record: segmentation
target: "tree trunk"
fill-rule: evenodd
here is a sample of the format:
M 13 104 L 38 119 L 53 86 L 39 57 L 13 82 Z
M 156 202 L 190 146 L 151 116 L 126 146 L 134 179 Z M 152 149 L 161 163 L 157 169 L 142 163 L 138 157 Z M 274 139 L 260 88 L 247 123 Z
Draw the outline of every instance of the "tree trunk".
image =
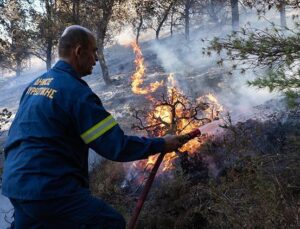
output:
M 284 0 L 282 0 L 280 3 L 280 9 L 279 7 L 280 12 L 281 26 L 281 27 L 285 28 L 287 26 L 286 21 L 286 11 L 285 7 L 286 5 Z
M 98 25 L 97 30 L 97 42 L 99 51 L 98 52 L 98 56 L 102 72 L 102 76 L 106 84 L 107 85 L 109 85 L 113 82 L 110 78 L 108 68 L 105 60 L 104 53 L 104 41 L 106 36 L 107 28 L 109 22 L 112 14 L 112 9 L 115 1 L 113 0 L 109 0 L 104 1 L 99 1 L 101 8 L 103 12 L 103 15 L 98 18 L 99 20 L 97 24 Z
M 52 61 L 52 53 L 53 41 L 50 37 L 47 41 L 47 45 L 46 56 L 46 65 L 48 71 L 51 67 Z
M 143 23 L 143 15 L 140 15 L 140 20 L 139 24 L 137 28 L 136 41 L 137 45 L 139 43 L 139 39 L 140 33 Z
M 99 43 L 98 50 L 98 57 L 102 72 L 102 76 L 106 85 L 110 85 L 112 82 L 109 76 L 109 73 L 107 65 L 105 60 L 104 53 L 104 47 L 103 42 L 99 42 L 98 45 Z
M 175 2 L 171 2 L 168 8 L 165 10 L 162 20 L 159 22 L 158 27 L 156 31 L 156 38 L 158 41 L 159 37 L 159 34 L 163 25 L 167 18 L 172 7 L 174 3 Z
M 210 17 L 213 22 L 217 25 L 219 25 L 219 19 L 216 12 L 216 8 L 217 6 L 211 1 L 209 1 L 208 9 L 207 9 L 209 17 Z
M 171 16 L 170 28 L 170 32 L 172 38 L 173 35 L 173 31 L 174 23 L 174 17 L 175 11 L 173 6 Z
M 52 61 L 52 56 L 53 40 L 51 34 L 48 32 L 46 40 L 46 67 L 48 71 L 51 67 Z M 46 9 L 48 21 L 50 22 L 52 28 L 53 26 L 53 2 L 48 0 L 46 1 L 45 2 Z M 56 0 L 55 3 L 56 5 Z
M 72 13 L 72 17 L 74 25 L 75 24 L 80 24 L 79 15 L 79 10 L 80 0 L 73 0 Z
M 185 3 L 185 8 L 184 12 L 186 13 L 184 13 L 185 19 L 185 38 L 188 42 L 189 41 L 190 23 L 190 13 L 191 1 L 193 0 L 186 0 Z
M 16 63 L 16 77 L 19 77 L 21 75 L 22 69 L 22 65 L 21 67 L 22 63 L 22 62 L 20 58 L 17 58 Z
M 232 27 L 234 31 L 237 31 L 239 28 L 239 11 L 238 0 L 231 0 L 232 17 Z

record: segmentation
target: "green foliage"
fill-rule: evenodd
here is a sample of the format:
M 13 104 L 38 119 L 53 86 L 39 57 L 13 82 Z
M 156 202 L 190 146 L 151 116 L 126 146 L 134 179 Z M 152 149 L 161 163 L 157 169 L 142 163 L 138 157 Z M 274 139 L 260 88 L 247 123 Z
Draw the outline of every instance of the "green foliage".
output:
M 213 51 L 220 55 L 221 57 L 217 64 L 224 64 L 224 57 L 223 53 L 225 52 L 226 56 L 225 60 L 231 61 L 233 70 L 240 68 L 241 73 L 244 73 L 248 70 L 254 70 L 258 68 L 265 70 L 262 76 L 257 77 L 254 81 L 248 82 L 250 86 L 255 86 L 259 88 L 269 88 L 270 91 L 276 91 L 283 92 L 291 101 L 296 98 L 299 93 L 300 79 L 300 69 L 298 65 L 298 62 L 300 58 L 300 45 L 299 41 L 300 39 L 299 24 L 295 21 L 296 29 L 291 29 L 287 28 L 284 30 L 280 29 L 275 26 L 264 31 L 258 29 L 244 28 L 241 31 L 232 33 L 223 39 L 217 38 L 211 41 L 209 47 L 203 50 L 209 56 Z
M 249 60 L 253 67 L 264 66 L 270 67 L 275 66 L 280 66 L 284 65 L 291 66 L 300 56 L 299 52 L 300 44 L 299 45 L 300 34 L 296 33 L 293 35 L 288 36 L 274 26 L 272 30 L 263 31 L 256 29 L 243 29 L 239 32 L 235 32 L 229 35 L 225 39 L 216 38 L 211 41 L 210 46 L 205 51 L 209 52 L 214 51 L 221 55 L 221 51 L 225 50 L 230 60 L 238 60 L 242 64 L 247 64 Z
M 25 67 L 25 61 L 28 57 L 30 53 L 29 49 L 30 49 L 31 34 L 31 30 L 29 26 L 30 21 L 28 19 L 28 11 L 26 1 L 7 0 L 0 8 L 0 29 L 1 33 L 0 38 L 0 67 L 14 71 L 15 71 L 17 76 L 20 74 Z
M 30 15 L 33 22 L 31 26 L 34 28 L 32 35 L 35 42 L 31 45 L 31 54 L 37 57 L 43 61 L 47 63 L 47 67 L 50 68 L 53 56 L 53 51 L 56 46 L 58 42 L 59 33 L 63 30 L 70 16 L 66 13 L 67 9 L 63 10 L 58 7 L 59 1 L 44 0 L 39 2 L 42 11 L 34 9 L 30 9 Z
M 299 0 L 258 0 L 242 0 L 243 4 L 246 6 L 251 8 L 255 8 L 257 10 L 258 14 L 265 14 L 268 10 L 273 9 L 281 10 L 279 9 L 284 5 L 294 8 L 299 8 Z
M 248 81 L 249 85 L 256 86 L 260 88 L 262 88 L 266 87 L 270 89 L 270 91 L 272 91 L 276 89 L 280 91 L 287 92 L 291 91 L 292 90 L 296 90 L 300 88 L 300 80 L 299 75 L 295 75 L 287 76 L 287 74 L 281 69 L 280 69 L 275 72 L 276 71 L 269 71 L 266 75 L 265 77 L 258 77 L 256 80 L 252 81 Z

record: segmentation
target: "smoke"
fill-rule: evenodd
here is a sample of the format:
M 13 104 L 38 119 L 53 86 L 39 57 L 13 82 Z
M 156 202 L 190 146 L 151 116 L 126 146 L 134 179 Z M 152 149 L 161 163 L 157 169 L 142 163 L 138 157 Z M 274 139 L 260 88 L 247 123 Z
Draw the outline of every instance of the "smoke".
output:
M 201 28 L 192 28 L 190 36 L 192 41 L 188 42 L 184 39 L 183 34 L 178 34 L 170 38 L 163 39 L 157 42 L 152 42 L 150 49 L 156 54 L 161 65 L 166 72 L 171 72 L 175 73 L 175 78 L 179 81 L 181 89 L 189 96 L 192 92 L 198 96 L 209 92 L 213 92 L 229 112 L 234 113 L 250 113 L 253 107 L 264 103 L 268 100 L 280 97 L 279 93 L 272 93 L 265 89 L 259 89 L 248 86 L 247 81 L 254 79 L 258 75 L 253 71 L 247 71 L 244 75 L 237 71 L 233 71 L 233 75 L 227 73 L 231 70 L 231 64 L 226 64 L 222 67 L 216 65 L 218 58 L 213 52 L 211 56 L 202 55 L 203 48 L 207 46 L 208 42 L 202 42 L 202 40 L 211 40 L 215 37 L 223 37 L 231 33 L 231 25 L 227 25 L 222 27 L 214 26 L 209 23 L 207 27 L 203 25 Z M 241 27 L 246 26 L 253 28 L 258 28 L 262 29 L 271 26 L 270 21 L 278 25 L 280 24 L 280 13 L 274 10 L 269 12 L 260 21 L 255 11 L 248 10 L 241 15 L 240 20 Z M 260 70 L 257 74 L 264 74 L 264 70 Z M 291 19 L 287 20 L 288 25 L 291 24 Z
M 165 72 L 174 73 L 177 80 L 180 84 L 181 89 L 188 95 L 192 92 L 198 95 L 210 92 L 214 92 L 225 107 L 230 111 L 234 113 L 246 113 L 251 112 L 252 107 L 263 103 L 272 98 L 277 98 L 278 94 L 259 89 L 248 87 L 246 81 L 255 77 L 254 73 L 250 72 L 242 76 L 236 71 L 233 76 L 228 75 L 225 71 L 229 66 L 222 68 L 216 66 L 217 55 L 213 55 L 209 57 L 202 54 L 202 48 L 206 47 L 205 43 L 201 42 L 201 39 L 211 39 L 215 36 L 222 37 L 231 32 L 231 26 L 227 25 L 222 27 L 213 26 L 211 24 L 197 28 L 191 28 L 191 41 L 187 43 L 182 34 L 175 35 L 171 38 L 167 37 L 158 42 L 148 42 L 151 52 L 155 54 Z M 7 107 L 11 110 L 15 111 L 18 106 L 18 102 L 22 92 L 28 84 L 30 82 L 41 74 L 45 72 L 45 64 L 32 59 L 30 63 L 31 69 L 24 73 L 18 78 L 10 78 L 10 75 L 2 75 L 2 81 L 0 81 L 0 107 Z M 107 61 L 111 71 L 119 68 L 120 62 L 114 65 L 111 64 L 119 59 L 123 61 L 121 65 L 129 68 L 134 60 L 129 59 L 129 54 L 125 50 L 121 59 L 120 52 L 111 53 L 111 62 Z M 255 12 L 251 11 L 241 14 L 240 21 L 243 26 L 250 21 L 253 27 L 260 28 L 264 28 L 267 24 L 265 20 L 258 21 L 258 18 Z M 130 27 L 126 27 L 116 38 L 117 43 L 121 45 L 128 45 L 135 40 L 135 35 Z M 99 74 L 88 79 L 89 83 L 94 82 L 96 92 L 103 96 L 106 91 L 102 90 L 102 85 L 99 86 Z M 269 20 L 278 24 L 280 20 L 278 11 L 269 11 L 265 17 Z M 0 195 L 0 208 L 10 209 L 8 200 Z M 101 160 L 97 155 L 91 153 L 90 160 L 90 170 L 93 164 Z M 286 11 L 288 16 L 294 13 Z M 291 20 L 289 18 L 286 23 L 291 24 Z M 148 38 L 146 33 L 143 32 L 144 37 Z
M 9 227 L 11 222 L 13 221 L 12 217 L 13 213 L 13 207 L 10 202 L 9 199 L 0 194 L 0 228 L 7 228 Z M 0 188 L 0 192 L 1 194 L 1 190 Z
M 129 46 L 131 42 L 133 42 L 135 39 L 135 33 L 134 35 L 133 31 L 131 27 L 125 27 L 120 33 L 120 34 L 115 37 L 116 42 L 120 45 L 127 46 Z
M 18 108 L 20 98 L 22 93 L 28 84 L 36 78 L 45 72 L 45 64 L 38 60 L 34 58 L 30 61 L 30 66 L 18 77 L 11 76 L 9 75 L 5 75 L 1 78 L 0 85 L 0 109 L 7 108 L 14 113 L 15 113 Z

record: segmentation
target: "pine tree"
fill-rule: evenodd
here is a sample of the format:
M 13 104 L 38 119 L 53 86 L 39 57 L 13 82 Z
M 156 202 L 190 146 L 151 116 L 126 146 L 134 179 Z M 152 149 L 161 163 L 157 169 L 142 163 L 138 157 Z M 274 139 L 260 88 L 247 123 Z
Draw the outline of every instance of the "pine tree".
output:
M 206 54 L 210 54 L 214 51 L 221 56 L 217 62 L 222 65 L 224 61 L 231 61 L 233 69 L 239 69 L 243 73 L 248 70 L 263 69 L 263 73 L 259 73 L 256 79 L 248 82 L 249 85 L 261 88 L 267 88 L 271 91 L 275 91 L 282 92 L 286 95 L 290 102 L 294 103 L 296 98 L 300 95 L 300 69 L 299 65 L 300 55 L 300 23 L 296 15 L 294 18 L 294 25 L 290 28 L 287 27 L 283 28 L 272 23 L 271 29 L 261 30 L 247 27 L 233 33 L 224 38 L 216 38 L 210 42 L 209 47 L 205 51 Z

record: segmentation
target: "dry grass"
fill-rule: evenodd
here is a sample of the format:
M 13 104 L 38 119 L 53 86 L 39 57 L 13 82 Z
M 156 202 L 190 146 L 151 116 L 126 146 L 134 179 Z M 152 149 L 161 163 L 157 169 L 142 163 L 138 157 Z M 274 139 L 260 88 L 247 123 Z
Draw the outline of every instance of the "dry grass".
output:
M 274 123 L 258 123 L 252 122 L 241 124 L 227 128 L 227 134 L 223 138 L 211 140 L 201 149 L 200 154 L 210 154 L 222 164 L 222 171 L 217 178 L 200 179 L 193 170 L 187 170 L 179 166 L 176 170 L 172 179 L 165 177 L 159 177 L 157 183 L 152 189 L 140 216 L 137 228 L 293 228 L 300 227 L 300 136 L 297 129 L 293 130 L 288 126 L 274 127 Z M 122 164 L 109 162 L 105 162 L 91 175 L 92 189 L 95 194 L 105 199 L 121 212 L 128 220 L 138 197 L 138 193 L 128 193 L 120 188 L 125 175 Z

